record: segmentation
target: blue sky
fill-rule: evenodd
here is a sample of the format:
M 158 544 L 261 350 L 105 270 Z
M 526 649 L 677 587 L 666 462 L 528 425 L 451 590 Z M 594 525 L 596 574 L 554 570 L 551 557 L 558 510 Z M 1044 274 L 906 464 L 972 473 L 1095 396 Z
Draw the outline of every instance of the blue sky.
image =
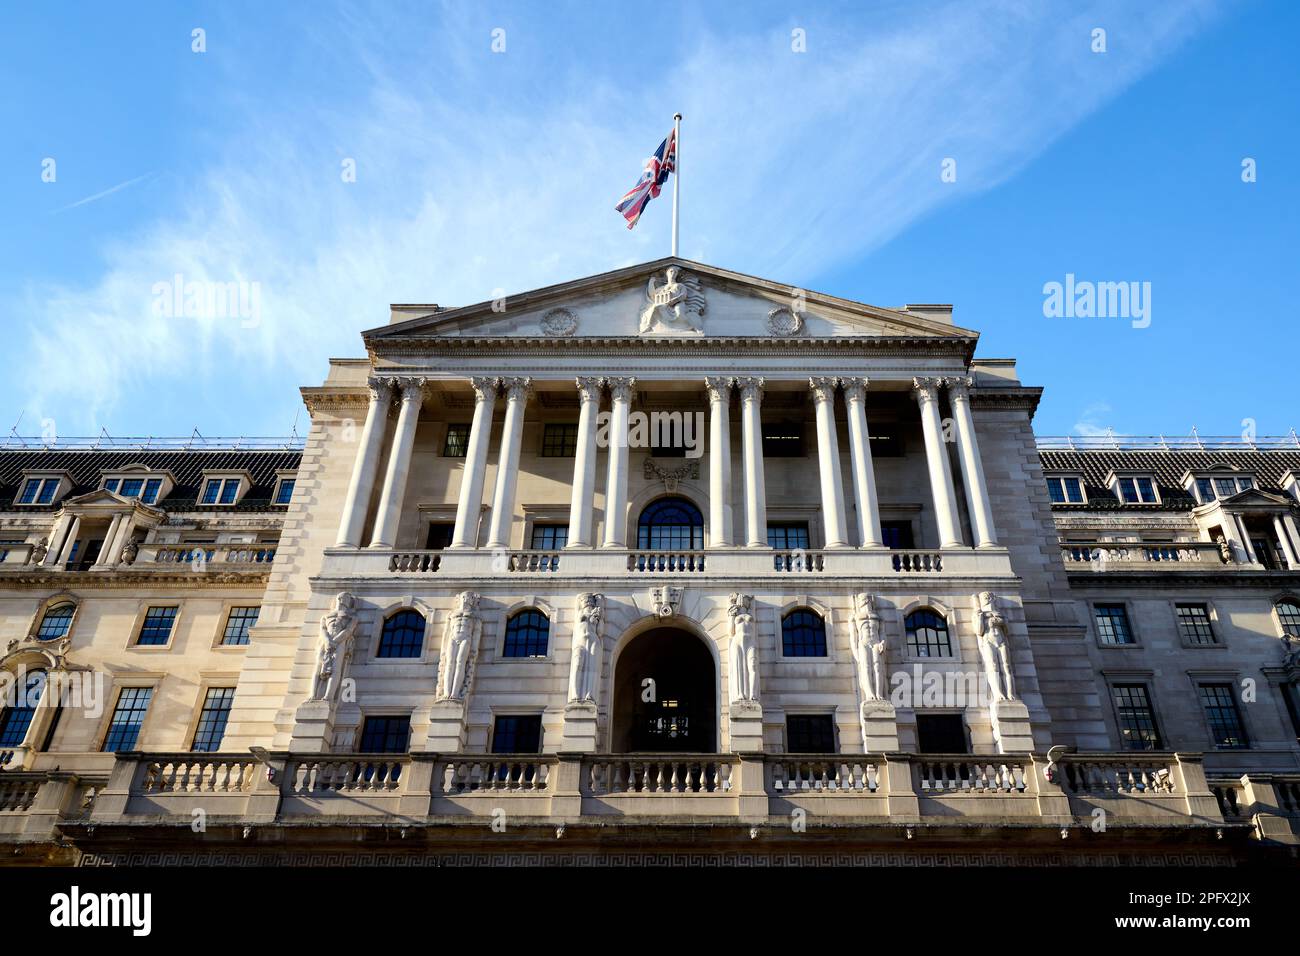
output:
M 0 387 L 2 429 L 75 435 L 285 435 L 299 414 L 298 386 L 320 382 L 329 356 L 361 354 L 360 329 L 385 323 L 389 301 L 466 303 L 656 258 L 667 253 L 670 205 L 660 199 L 630 233 L 612 208 L 679 109 L 683 112 L 683 256 L 881 305 L 952 301 L 956 323 L 981 332 L 980 355 L 1018 358 L 1023 381 L 1048 388 L 1035 425 L 1040 434 L 1239 434 L 1248 419 L 1262 436 L 1296 427 L 1292 289 L 1300 226 L 1300 72 L 1293 66 L 1300 5 L 1282 0 L 1143 2 L 972 2 L 788 4 L 634 4 L 0 3 L 0 314 L 8 362 Z M 1044 317 L 1043 285 L 1066 278 L 1151 283 L 1151 320 Z M 157 286 L 179 274 L 187 281 L 257 283 L 258 317 L 158 315 Z M 1242 182 L 1242 159 L 1256 161 L 1257 182 Z M 1106 53 L 1091 51 L 1096 27 L 1106 29 Z M 956 182 L 941 181 L 941 164 L 956 159 Z M 206 52 L 192 52 L 193 29 L 205 30 Z M 792 50 L 792 30 L 804 30 L 806 52 Z

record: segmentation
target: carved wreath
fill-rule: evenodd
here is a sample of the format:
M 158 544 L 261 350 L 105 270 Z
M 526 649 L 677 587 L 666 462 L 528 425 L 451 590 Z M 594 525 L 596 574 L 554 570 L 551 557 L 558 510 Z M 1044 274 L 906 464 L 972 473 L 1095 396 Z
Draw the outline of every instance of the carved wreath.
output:
M 652 460 L 648 459 L 644 461 L 643 474 L 646 480 L 660 480 L 664 482 L 666 490 L 670 492 L 676 491 L 678 484 L 681 480 L 698 480 L 700 475 L 700 468 L 698 460 L 688 462 L 676 468 L 668 469 L 662 467 Z
M 578 325 L 577 315 L 565 308 L 555 308 L 545 313 L 540 321 L 541 329 L 545 334 L 555 336 L 571 336 L 576 332 Z
M 775 336 L 792 336 L 801 332 L 803 328 L 803 321 L 802 316 L 786 306 L 780 306 L 769 311 L 767 321 L 769 332 Z

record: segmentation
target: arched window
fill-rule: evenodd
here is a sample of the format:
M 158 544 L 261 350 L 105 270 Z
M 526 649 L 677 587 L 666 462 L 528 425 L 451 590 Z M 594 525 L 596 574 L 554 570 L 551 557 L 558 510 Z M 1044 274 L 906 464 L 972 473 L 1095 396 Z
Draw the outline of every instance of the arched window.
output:
M 548 653 L 549 621 L 545 614 L 536 609 L 522 610 L 510 617 L 507 623 L 502 657 L 515 658 L 541 657 Z
M 660 498 L 650 504 L 642 511 L 638 524 L 638 547 L 647 550 L 701 550 L 704 545 L 704 522 L 702 513 L 691 501 L 680 497 Z
M 909 614 L 905 619 L 905 628 L 908 652 L 912 657 L 952 657 L 952 649 L 947 624 L 943 616 L 930 609 L 922 609 Z
M 64 602 L 48 608 L 42 618 L 36 634 L 37 640 L 46 641 L 60 639 L 68 634 L 77 605 L 70 602 Z
M 421 656 L 423 637 L 426 623 L 424 617 L 416 611 L 407 609 L 400 611 L 389 617 L 384 623 L 377 654 L 380 658 L 416 658 Z
M 45 688 L 46 676 L 44 671 L 28 672 L 22 691 L 15 689 L 11 692 L 18 695 L 13 699 L 12 704 L 0 712 L 0 748 L 13 748 L 22 744 L 26 736 Z
M 1300 638 L 1300 603 L 1290 599 L 1285 599 L 1275 603 L 1275 610 L 1284 635 L 1285 634 Z
M 782 618 L 782 636 L 783 654 L 787 657 L 827 657 L 827 645 L 824 621 L 817 613 L 807 608 L 792 610 Z

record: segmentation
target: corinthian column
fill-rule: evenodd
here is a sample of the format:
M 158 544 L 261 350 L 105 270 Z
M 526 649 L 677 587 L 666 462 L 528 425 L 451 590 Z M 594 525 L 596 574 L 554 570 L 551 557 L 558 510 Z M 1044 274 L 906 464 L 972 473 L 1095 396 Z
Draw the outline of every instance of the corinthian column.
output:
M 940 540 L 940 548 L 960 547 L 962 543 L 956 520 L 957 511 L 954 486 L 942 432 L 942 426 L 938 405 L 938 389 L 944 383 L 942 378 L 916 378 L 913 383 L 920 410 L 929 476 Z
M 970 408 L 969 391 L 970 380 L 955 380 L 949 383 L 948 393 L 956 424 L 956 431 L 965 492 L 977 548 L 988 548 L 997 546 L 989 497 Z
M 451 547 L 456 549 L 477 546 L 486 462 L 499 379 L 495 378 L 472 378 L 471 385 L 475 394 L 475 406 L 466 451 L 466 456 L 459 493 L 456 519 Z
M 865 393 L 868 383 L 867 377 L 842 379 L 846 405 L 860 547 L 868 548 L 883 547 L 878 500 L 868 426 L 865 411 Z
M 370 399 L 366 417 L 360 438 L 360 443 L 342 511 L 336 544 L 341 547 L 358 547 L 361 543 L 365 520 L 377 473 L 379 459 L 392 393 L 390 381 L 372 378 L 369 382 Z
M 729 547 L 733 545 L 733 516 L 731 498 L 730 407 L 730 392 L 735 380 L 728 377 L 709 377 L 704 380 L 710 403 L 710 500 L 709 547 Z
M 509 548 L 525 408 L 530 391 L 531 378 L 507 378 L 502 383 L 507 399 L 507 405 L 501 447 L 499 455 L 488 545 L 489 549 Z
M 423 382 L 418 379 L 406 379 L 401 382 L 401 404 L 373 534 L 370 544 L 371 548 L 392 548 L 395 544 L 397 531 L 409 476 L 411 455 L 420 412 L 423 402 Z
M 746 506 L 746 535 L 748 547 L 763 548 L 768 546 L 767 531 L 764 464 L 762 446 L 761 404 L 764 379 L 756 377 L 745 377 L 735 380 L 740 391 L 742 406 L 742 428 Z
M 838 439 L 834 414 L 834 402 L 838 379 L 833 377 L 813 377 L 808 380 L 813 394 L 816 413 L 820 483 L 823 514 L 825 518 L 825 546 L 830 549 L 847 547 L 847 536 L 843 488 L 838 449 Z
M 628 463 L 629 459 L 628 438 L 629 410 L 635 383 L 635 378 L 608 378 L 611 396 L 611 418 L 609 431 L 608 462 L 604 540 L 604 547 L 622 548 L 626 546 L 626 514 L 628 498 Z
M 574 548 L 590 548 L 592 544 L 592 514 L 593 510 L 597 452 L 596 447 L 597 423 L 603 380 L 599 377 L 580 377 L 575 380 L 580 394 L 580 412 L 571 495 L 570 519 L 567 546 Z

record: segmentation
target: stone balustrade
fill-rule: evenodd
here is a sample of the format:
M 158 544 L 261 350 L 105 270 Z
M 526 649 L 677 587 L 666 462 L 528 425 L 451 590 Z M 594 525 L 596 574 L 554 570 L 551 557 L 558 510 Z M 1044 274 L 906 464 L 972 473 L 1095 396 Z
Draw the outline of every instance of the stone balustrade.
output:
M 707 820 L 759 826 L 803 810 L 809 817 L 868 821 L 874 826 L 978 825 L 992 821 L 1056 828 L 1091 825 L 1102 807 L 1108 827 L 1263 826 L 1272 842 L 1300 843 L 1300 776 L 1246 775 L 1207 781 L 1199 754 L 1072 754 L 1054 765 L 1040 755 L 782 754 L 546 754 L 532 755 L 414 754 L 392 755 L 336 754 L 125 754 L 118 754 L 107 781 L 53 771 L 0 774 L 0 842 L 51 841 L 58 830 L 74 835 L 97 826 L 189 826 L 197 811 L 235 826 L 316 827 L 366 820 L 408 826 L 487 819 L 503 811 L 514 818 L 560 824 L 603 819 Z
M 1150 543 L 1132 542 L 1071 542 L 1061 546 L 1061 558 L 1070 572 L 1086 571 L 1097 572 L 1134 570 L 1191 571 L 1222 571 L 1225 566 L 1217 544 L 1205 542 Z

